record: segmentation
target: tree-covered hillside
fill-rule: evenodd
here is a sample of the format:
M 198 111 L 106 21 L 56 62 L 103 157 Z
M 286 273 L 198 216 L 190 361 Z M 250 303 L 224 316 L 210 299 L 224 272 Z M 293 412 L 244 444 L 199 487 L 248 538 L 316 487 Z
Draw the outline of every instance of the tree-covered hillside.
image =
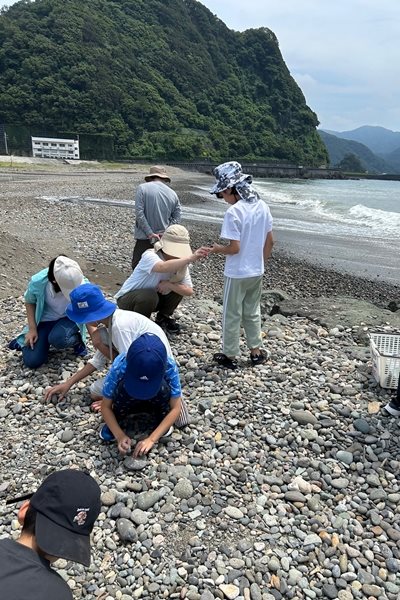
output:
M 326 150 L 316 131 L 317 117 L 307 106 L 302 92 L 292 78 L 282 58 L 276 36 L 266 28 L 241 32 L 231 31 L 205 7 L 195 0 L 37 0 L 33 2 L 23 0 L 0 13 L 0 123 L 15 123 L 78 133 L 104 133 L 113 135 L 118 155 L 178 159 L 206 156 L 213 158 L 282 159 L 303 164 L 317 165 L 328 162 Z

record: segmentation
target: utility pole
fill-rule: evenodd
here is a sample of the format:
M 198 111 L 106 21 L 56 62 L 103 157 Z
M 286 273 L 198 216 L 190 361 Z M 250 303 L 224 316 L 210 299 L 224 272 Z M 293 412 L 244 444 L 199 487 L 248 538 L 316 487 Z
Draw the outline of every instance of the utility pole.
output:
M 6 132 L 4 130 L 4 142 L 6 154 L 8 155 L 8 151 L 7 136 Z

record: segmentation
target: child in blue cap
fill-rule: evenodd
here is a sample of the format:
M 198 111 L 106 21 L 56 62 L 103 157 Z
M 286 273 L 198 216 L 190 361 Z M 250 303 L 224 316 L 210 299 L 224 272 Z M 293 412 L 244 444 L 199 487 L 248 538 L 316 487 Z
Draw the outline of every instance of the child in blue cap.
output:
M 103 389 L 103 399 L 101 410 L 105 423 L 100 432 L 100 437 L 105 441 L 117 441 L 119 451 L 124 455 L 131 449 L 132 441 L 122 428 L 120 423 L 130 414 L 144 411 L 154 413 L 156 428 L 148 437 L 138 442 L 133 453 L 134 458 L 147 454 L 163 435 L 170 431 L 180 415 L 182 407 L 181 390 L 178 370 L 174 359 L 167 355 L 167 350 L 163 342 L 156 334 L 146 333 L 136 339 L 131 345 L 127 353 L 121 353 L 114 361 L 104 382 Z

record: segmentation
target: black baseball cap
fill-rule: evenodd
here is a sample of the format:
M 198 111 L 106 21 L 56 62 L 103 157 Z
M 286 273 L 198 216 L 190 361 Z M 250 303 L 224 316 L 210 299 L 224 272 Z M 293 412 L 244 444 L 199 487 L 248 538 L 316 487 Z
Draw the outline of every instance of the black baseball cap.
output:
M 30 497 L 30 504 L 37 512 L 36 518 L 35 535 L 38 547 L 44 552 L 49 555 L 80 563 L 86 566 L 90 566 L 90 534 L 101 509 L 100 492 L 99 485 L 89 474 L 78 470 L 69 469 L 56 472 L 47 477 L 35 493 Z M 22 498 L 28 499 L 28 495 Z M 13 501 L 21 500 L 21 497 Z

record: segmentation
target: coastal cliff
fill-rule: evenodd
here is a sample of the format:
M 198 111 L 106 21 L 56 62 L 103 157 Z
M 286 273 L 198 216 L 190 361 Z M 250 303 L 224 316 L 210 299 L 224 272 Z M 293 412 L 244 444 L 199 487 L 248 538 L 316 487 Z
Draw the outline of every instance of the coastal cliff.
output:
M 116 157 L 138 157 L 183 160 L 201 157 L 217 160 L 227 158 L 277 160 L 316 166 L 328 163 L 327 152 L 316 130 L 317 116 L 307 105 L 302 92 L 290 74 L 281 54 L 275 33 L 266 28 L 234 32 L 196 0 L 124 0 L 117 2 L 106 0 L 37 0 L 31 3 L 20 2 L 0 12 L 0 123 L 21 125 L 47 132 L 109 135 Z

